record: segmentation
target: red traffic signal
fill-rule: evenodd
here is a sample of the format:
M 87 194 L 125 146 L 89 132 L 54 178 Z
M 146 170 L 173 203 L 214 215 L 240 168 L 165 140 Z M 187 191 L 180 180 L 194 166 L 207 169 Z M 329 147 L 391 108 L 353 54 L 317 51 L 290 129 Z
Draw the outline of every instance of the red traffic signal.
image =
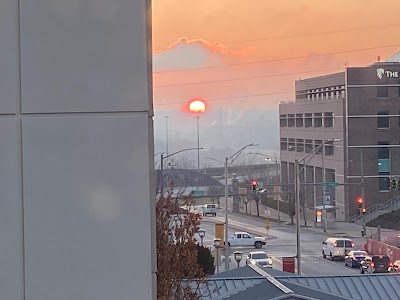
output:
M 251 182 L 252 188 L 252 190 L 256 190 L 257 182 L 254 178 Z
M 362 204 L 363 202 L 363 198 L 362 197 L 358 197 L 357 200 L 357 201 L 358 204 Z

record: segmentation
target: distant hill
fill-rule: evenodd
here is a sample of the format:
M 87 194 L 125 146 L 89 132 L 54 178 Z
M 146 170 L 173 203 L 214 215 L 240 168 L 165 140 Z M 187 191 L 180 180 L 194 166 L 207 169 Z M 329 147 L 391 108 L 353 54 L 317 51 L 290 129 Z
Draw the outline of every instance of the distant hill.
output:
M 373 220 L 369 221 L 366 225 L 372 227 L 376 227 L 380 224 L 381 228 L 396 230 L 400 230 L 400 210 L 399 210 L 384 214 L 380 216 Z

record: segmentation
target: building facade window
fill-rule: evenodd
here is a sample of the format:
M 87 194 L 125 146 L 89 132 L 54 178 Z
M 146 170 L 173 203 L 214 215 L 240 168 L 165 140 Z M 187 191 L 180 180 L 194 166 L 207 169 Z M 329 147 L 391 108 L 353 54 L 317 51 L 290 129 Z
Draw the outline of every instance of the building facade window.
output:
M 304 152 L 304 139 L 296 139 L 296 151 L 299 152 Z
M 387 86 L 378 86 L 377 89 L 377 97 L 380 98 L 388 98 L 389 96 L 389 90 Z
M 379 111 L 378 114 L 378 129 L 385 129 L 390 128 L 390 121 L 389 112 L 385 111 Z
M 304 123 L 303 118 L 303 114 L 296 114 L 296 127 L 303 127 L 303 121 Z
M 325 146 L 325 155 L 329 156 L 330 155 L 334 155 L 334 148 L 333 141 L 330 141 L 326 143 Z
M 305 152 L 308 153 L 312 152 L 313 150 L 313 140 L 307 139 L 305 141 Z
M 324 127 L 334 127 L 334 114 L 331 112 L 328 112 L 324 113 Z
M 288 127 L 294 127 L 295 125 L 295 115 L 293 114 L 288 114 Z
M 322 113 L 314 113 L 314 127 L 322 127 Z
M 280 127 L 287 127 L 288 123 L 287 125 L 288 121 L 287 116 L 286 114 L 282 114 L 281 116 L 280 114 Z
M 386 147 L 382 147 L 378 148 L 378 173 L 380 176 L 384 176 L 385 177 L 379 177 L 379 191 L 386 191 L 390 189 L 387 186 L 386 178 L 389 177 L 391 172 L 390 148 Z M 389 142 L 380 142 L 377 144 L 382 145 L 389 145 Z M 386 176 L 383 175 L 387 175 L 387 177 Z
M 305 113 L 304 126 L 307 127 L 311 127 L 313 126 L 313 122 L 312 113 Z
M 316 149 L 321 145 L 323 141 L 321 140 L 315 140 L 314 144 L 314 148 Z M 323 150 L 323 147 L 322 147 L 315 153 L 321 154 Z
M 287 142 L 287 138 L 281 138 L 281 150 L 287 150 L 288 146 Z
M 293 138 L 289 138 L 288 141 L 289 141 L 288 144 L 288 150 L 291 151 L 295 151 L 295 139 Z

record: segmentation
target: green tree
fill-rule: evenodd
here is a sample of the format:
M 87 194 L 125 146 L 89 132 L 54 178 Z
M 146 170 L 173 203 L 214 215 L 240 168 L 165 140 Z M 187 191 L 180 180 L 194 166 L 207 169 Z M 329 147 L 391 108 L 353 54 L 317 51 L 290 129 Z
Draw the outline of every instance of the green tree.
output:
M 201 267 L 203 271 L 203 274 L 207 276 L 212 275 L 215 273 L 214 259 L 211 253 L 210 249 L 202 246 L 198 246 L 197 248 L 198 256 L 198 263 Z

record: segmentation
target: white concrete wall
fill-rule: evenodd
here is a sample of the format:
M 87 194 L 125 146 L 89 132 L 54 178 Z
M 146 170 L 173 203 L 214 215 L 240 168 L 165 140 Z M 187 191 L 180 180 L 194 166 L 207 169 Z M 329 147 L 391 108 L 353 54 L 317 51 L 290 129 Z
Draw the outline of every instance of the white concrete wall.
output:
M 153 124 L 152 120 L 150 3 L 146 0 L 1 0 L 0 5 L 0 269 L 0 299 L 15 300 L 64 300 L 155 299 L 154 204 Z

